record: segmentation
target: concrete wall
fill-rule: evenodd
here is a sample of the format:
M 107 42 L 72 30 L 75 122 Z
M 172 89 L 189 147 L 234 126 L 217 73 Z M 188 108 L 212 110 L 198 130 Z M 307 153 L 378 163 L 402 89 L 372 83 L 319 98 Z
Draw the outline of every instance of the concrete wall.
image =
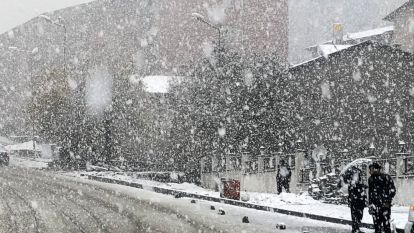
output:
M 277 182 L 276 179 L 277 171 L 264 171 L 261 163 L 264 158 L 258 157 L 259 164 L 259 168 L 258 172 L 251 173 L 247 172 L 243 166 L 241 170 L 219 172 L 201 173 L 201 184 L 206 188 L 218 191 L 220 184 L 220 179 L 222 178 L 240 180 L 241 191 L 257 192 L 272 193 L 276 193 Z M 414 183 L 414 175 L 408 176 L 403 173 L 405 164 L 404 163 L 405 158 L 410 157 L 409 153 L 403 154 L 396 154 L 396 174 L 395 183 L 397 190 L 397 194 L 394 200 L 394 203 L 400 205 L 410 205 L 414 204 L 414 195 L 413 191 Z M 308 184 L 306 183 L 300 183 L 300 172 L 303 167 L 304 153 L 301 151 L 297 151 L 294 156 L 295 164 L 294 169 L 292 169 L 292 174 L 290 186 L 290 191 L 293 193 L 300 193 L 307 190 Z M 248 158 L 248 156 L 243 156 L 242 160 L 243 165 Z M 278 167 L 279 158 L 276 154 L 276 162 L 275 166 Z M 201 161 L 201 167 L 206 165 Z
M 395 184 L 397 188 L 397 193 L 395 198 L 394 201 L 395 204 L 402 205 L 406 206 L 414 204 L 414 176 L 410 176 L 412 177 L 407 177 L 405 178 L 401 177 L 397 179 L 396 180 Z
M 241 187 L 241 191 L 259 192 L 272 193 L 276 193 L 277 182 L 276 180 L 277 170 L 272 171 L 268 171 L 264 170 L 264 158 L 259 156 L 258 159 L 258 172 L 251 173 L 245 171 L 246 167 L 243 165 L 241 170 L 228 171 L 224 172 L 219 172 L 201 173 L 201 182 L 203 187 L 211 189 L 216 189 L 220 184 L 220 179 L 222 178 L 239 180 Z M 290 191 L 294 193 L 300 193 L 303 189 L 302 185 L 299 184 L 299 179 L 301 166 L 297 166 L 291 171 L 292 175 L 290 185 Z M 301 165 L 303 161 L 304 156 L 304 152 L 297 152 L 294 157 L 294 161 L 296 165 Z M 242 164 L 245 164 L 248 159 L 249 161 L 249 156 L 242 156 L 241 161 Z M 280 158 L 275 154 L 275 166 L 277 169 Z M 201 167 L 204 171 L 205 161 L 201 161 Z M 216 164 L 218 162 L 213 160 L 212 164 Z
M 216 173 L 208 173 L 202 174 L 202 183 L 203 187 L 211 189 L 215 189 L 220 183 L 220 178 L 223 178 L 239 180 L 241 185 L 241 191 L 257 192 L 274 193 L 276 192 L 276 172 L 268 172 L 248 174 L 244 174 L 240 171 L 236 172 Z

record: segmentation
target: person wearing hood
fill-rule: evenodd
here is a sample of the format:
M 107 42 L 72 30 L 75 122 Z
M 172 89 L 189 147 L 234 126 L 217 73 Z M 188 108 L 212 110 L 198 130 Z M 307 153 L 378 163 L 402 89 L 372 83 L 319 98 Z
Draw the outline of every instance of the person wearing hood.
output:
M 393 198 L 396 194 L 396 190 L 394 182 L 390 175 L 381 172 L 381 167 L 378 163 L 374 163 L 369 166 L 370 177 L 368 181 L 369 189 L 369 213 L 373 216 L 373 220 L 375 229 L 375 233 L 391 233 L 391 206 Z

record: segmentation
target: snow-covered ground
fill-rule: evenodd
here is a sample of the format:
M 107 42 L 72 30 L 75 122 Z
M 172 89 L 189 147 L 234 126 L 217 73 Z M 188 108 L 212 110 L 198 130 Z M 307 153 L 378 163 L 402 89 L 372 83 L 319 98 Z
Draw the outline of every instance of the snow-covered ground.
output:
M 307 213 L 350 220 L 351 218 L 348 206 L 328 204 L 315 200 L 306 194 L 299 195 L 288 193 L 283 193 L 279 195 L 268 193 L 247 192 L 250 198 L 249 202 L 251 203 L 283 209 Z M 193 184 L 187 183 L 177 184 L 179 183 L 163 183 L 155 181 L 136 178 L 131 173 L 115 172 L 65 172 L 64 175 L 75 177 L 87 177 L 87 175 L 94 175 L 142 184 L 145 189 L 152 187 L 159 187 L 183 191 L 191 193 L 216 197 L 220 196 L 218 192 L 200 187 Z M 49 161 L 41 158 L 33 159 L 10 157 L 10 166 L 14 166 L 35 168 L 39 169 L 46 168 Z M 404 228 L 408 218 L 408 207 L 402 206 L 394 206 L 392 209 L 392 216 L 398 228 Z M 372 217 L 368 214 L 368 210 L 366 208 L 363 219 L 364 223 L 372 223 Z
M 250 197 L 249 203 L 251 203 L 283 209 L 330 217 L 351 220 L 350 210 L 347 206 L 341 205 L 328 204 L 315 200 L 306 194 L 299 195 L 290 193 L 283 193 L 280 195 L 268 193 L 247 192 Z M 87 175 L 96 175 L 104 177 L 142 184 L 144 188 L 153 186 L 156 187 L 166 188 L 183 191 L 191 193 L 216 197 L 219 197 L 219 192 L 217 192 L 200 187 L 193 184 L 185 183 L 181 184 L 173 183 L 164 183 L 136 178 L 127 173 L 101 172 L 73 172 L 64 174 L 76 177 L 87 177 Z M 402 206 L 394 206 L 392 209 L 392 216 L 398 228 L 404 228 L 408 218 L 408 207 Z M 363 220 L 366 223 L 372 223 L 372 218 L 367 209 L 365 209 Z
M 191 204 L 189 198 L 181 198 L 177 199 L 172 196 L 155 193 L 151 191 L 138 189 L 121 185 L 104 183 L 86 179 L 72 178 L 77 181 L 95 185 L 110 189 L 123 194 L 145 201 L 149 201 L 160 206 L 164 206 L 169 209 L 179 210 L 182 215 L 186 216 L 190 219 L 207 224 L 213 220 L 214 225 L 209 225 L 212 230 L 217 229 L 226 229 L 226 232 L 237 232 L 241 233 L 260 232 L 272 232 L 301 233 L 305 231 L 323 233 L 334 233 L 351 232 L 350 226 L 346 226 L 339 224 L 327 223 L 314 220 L 291 216 L 275 213 L 256 210 L 219 203 L 214 203 L 197 199 L 195 204 Z M 287 226 L 286 230 L 275 229 L 277 224 L 284 224 Z M 244 216 L 248 217 L 250 224 L 241 223 Z M 221 208 L 225 211 L 225 215 L 219 215 L 217 211 Z M 193 187 L 192 185 L 184 184 L 183 187 Z M 215 206 L 215 210 L 210 209 L 211 205 Z M 372 233 L 372 230 L 366 230 L 367 233 Z M 72 177 L 80 175 L 72 173 Z

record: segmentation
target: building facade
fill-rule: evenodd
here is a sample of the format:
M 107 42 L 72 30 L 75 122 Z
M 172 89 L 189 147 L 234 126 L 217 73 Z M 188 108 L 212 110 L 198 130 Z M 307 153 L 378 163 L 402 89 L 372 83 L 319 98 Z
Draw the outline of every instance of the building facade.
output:
M 393 43 L 402 49 L 409 52 L 414 53 L 414 0 L 409 0 L 400 7 L 385 17 L 384 20 L 386 20 L 394 23 L 395 30 L 393 39 Z

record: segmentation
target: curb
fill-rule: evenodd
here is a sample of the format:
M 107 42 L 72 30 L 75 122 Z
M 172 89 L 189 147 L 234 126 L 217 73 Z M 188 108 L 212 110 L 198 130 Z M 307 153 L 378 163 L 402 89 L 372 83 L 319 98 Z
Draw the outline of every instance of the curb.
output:
M 228 199 L 208 196 L 196 194 L 189 193 L 182 191 L 174 190 L 152 186 L 145 186 L 151 188 L 154 192 L 169 195 L 174 195 L 179 194 L 183 197 L 195 198 L 197 199 L 226 204 L 258 210 L 263 211 L 272 212 L 315 220 L 345 225 L 352 225 L 352 221 L 348 220 L 306 213 L 282 209 L 266 206 L 248 203 L 235 200 Z M 144 189 L 144 187 L 142 184 L 125 181 L 102 177 L 90 175 L 88 175 L 88 179 L 102 182 L 123 185 L 132 187 L 140 189 Z M 361 227 L 369 229 L 374 229 L 374 224 L 362 223 Z M 397 229 L 397 233 L 404 233 L 404 229 Z

